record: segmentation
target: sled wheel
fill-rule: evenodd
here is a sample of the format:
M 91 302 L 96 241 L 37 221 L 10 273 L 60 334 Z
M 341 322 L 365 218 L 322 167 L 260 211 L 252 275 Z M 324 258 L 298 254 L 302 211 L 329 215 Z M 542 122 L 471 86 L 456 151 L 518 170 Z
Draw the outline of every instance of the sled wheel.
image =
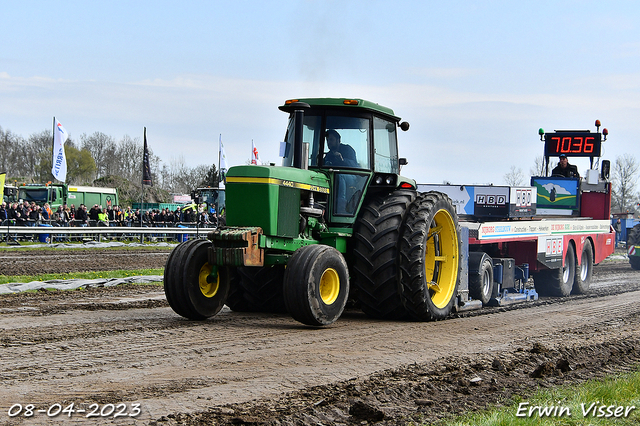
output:
M 193 320 L 203 320 L 217 314 L 223 307 L 227 297 L 231 283 L 231 272 L 229 268 L 213 266 L 208 263 L 208 250 L 212 243 L 207 240 L 195 239 L 186 242 L 173 249 L 177 252 L 170 256 L 171 266 L 165 270 L 169 269 L 169 273 L 165 275 L 165 293 L 171 307 L 180 315 Z
M 399 255 L 400 229 L 408 206 L 416 198 L 416 192 L 408 190 L 399 190 L 368 198 L 364 203 L 354 227 L 352 251 L 354 260 L 352 271 L 353 287 L 357 296 L 357 303 L 364 313 L 372 318 L 385 319 L 398 319 L 407 317 L 408 313 L 402 304 L 399 289 Z
M 322 326 L 331 324 L 339 318 L 342 313 L 347 300 L 349 289 L 348 269 L 344 258 L 335 248 L 324 245 L 309 245 L 298 249 L 289 260 L 285 271 L 283 288 L 285 305 L 288 311 L 295 320 L 311 326 Z
M 580 266 L 576 266 L 575 280 L 574 278 L 572 293 L 575 294 L 584 294 L 588 292 L 591 283 L 593 272 L 593 251 L 591 242 L 587 239 L 582 249 Z
M 534 278 L 534 282 L 536 290 L 541 296 L 549 296 L 564 297 L 570 294 L 574 285 L 576 260 L 573 245 L 569 243 L 565 252 L 564 267 L 540 272 Z M 540 285 L 536 284 L 536 279 L 540 281 Z
M 640 245 L 640 224 L 637 224 L 629 231 L 627 241 L 627 251 L 633 246 Z M 629 261 L 631 266 L 634 270 L 640 270 L 640 256 L 634 255 L 632 256 L 628 256 Z
M 482 301 L 482 305 L 487 305 L 494 294 L 493 263 L 491 259 L 486 253 L 478 252 L 469 253 L 469 293 L 472 298 Z
M 448 196 L 438 192 L 429 192 L 419 195 L 409 207 L 401 234 L 400 268 L 401 272 L 401 288 L 403 304 L 413 319 L 421 321 L 443 319 L 450 314 L 456 298 L 461 264 L 461 253 L 456 210 Z
M 286 312 L 283 295 L 283 287 L 284 267 L 279 265 L 274 266 L 256 267 L 244 267 L 238 268 L 240 279 L 238 287 L 242 289 L 243 297 L 251 311 L 270 312 Z

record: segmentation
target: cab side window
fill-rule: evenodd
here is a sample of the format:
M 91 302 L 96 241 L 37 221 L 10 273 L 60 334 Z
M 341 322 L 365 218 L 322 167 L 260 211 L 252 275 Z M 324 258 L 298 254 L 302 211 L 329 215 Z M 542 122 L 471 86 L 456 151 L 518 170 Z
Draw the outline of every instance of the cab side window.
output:
M 399 168 L 396 135 L 396 123 L 376 117 L 373 120 L 374 128 L 374 167 L 376 172 L 385 173 L 398 173 Z

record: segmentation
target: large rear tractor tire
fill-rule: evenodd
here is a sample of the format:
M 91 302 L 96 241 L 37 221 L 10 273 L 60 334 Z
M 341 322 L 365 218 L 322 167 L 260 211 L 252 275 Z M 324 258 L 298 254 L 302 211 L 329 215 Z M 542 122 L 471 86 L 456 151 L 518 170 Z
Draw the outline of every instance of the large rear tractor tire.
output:
M 186 318 L 194 320 L 204 320 L 217 314 L 223 307 L 227 298 L 231 284 L 232 271 L 225 267 L 214 267 L 208 263 L 208 250 L 212 243 L 207 240 L 196 239 L 188 241 L 177 246 L 167 260 L 164 277 L 164 288 L 168 303 L 176 313 Z
M 354 227 L 352 252 L 354 257 L 354 264 L 352 271 L 353 286 L 356 291 L 357 302 L 364 313 L 373 318 L 384 319 L 395 319 L 406 318 L 408 314 L 402 303 L 399 290 L 399 253 L 400 231 L 407 208 L 416 197 L 416 192 L 408 190 L 398 190 L 388 194 L 377 195 L 365 201 Z
M 227 299 L 225 303 L 232 311 L 237 312 L 256 312 L 257 308 L 250 303 L 245 296 L 245 292 L 240 283 L 240 279 L 238 271 L 241 268 L 230 268 L 231 272 L 235 270 L 235 277 L 231 280 L 232 284 L 230 287 L 229 293 Z
M 627 249 L 629 250 L 633 247 L 640 244 L 640 224 L 636 224 L 633 228 L 629 230 L 627 241 Z M 634 256 L 628 256 L 631 267 L 635 270 L 640 270 L 640 256 Z
M 585 294 L 588 292 L 591 282 L 593 274 L 593 264 L 594 256 L 591 242 L 587 239 L 584 244 L 581 255 L 581 263 L 578 268 L 576 263 L 576 270 L 572 292 L 574 294 Z
M 413 319 L 419 321 L 442 320 L 450 314 L 456 299 L 461 265 L 461 244 L 459 236 L 456 210 L 448 196 L 438 192 L 430 192 L 419 195 L 408 208 L 405 222 L 402 229 L 400 251 L 401 288 L 403 305 Z
M 312 326 L 323 326 L 331 324 L 339 318 L 343 311 L 349 294 L 349 276 L 346 262 L 340 252 L 331 246 L 323 245 L 310 245 L 297 249 L 289 261 L 285 271 L 283 288 L 285 305 L 288 311 L 294 319 L 304 324 Z
M 576 271 L 576 265 L 575 250 L 570 242 L 565 253 L 564 267 L 556 269 L 544 270 L 537 273 L 534 277 L 535 290 L 542 296 L 549 296 L 562 297 L 569 296 L 573 288 Z
M 284 266 L 274 265 L 276 266 L 254 267 L 242 267 L 238 269 L 240 277 L 239 286 L 242 290 L 242 294 L 250 311 L 267 312 L 275 312 L 279 313 L 286 312 L 283 295 Z
M 469 255 L 469 294 L 473 299 L 480 300 L 483 305 L 488 305 L 492 297 L 496 296 L 494 295 L 493 263 L 491 259 L 486 253 L 480 252 L 471 252 Z

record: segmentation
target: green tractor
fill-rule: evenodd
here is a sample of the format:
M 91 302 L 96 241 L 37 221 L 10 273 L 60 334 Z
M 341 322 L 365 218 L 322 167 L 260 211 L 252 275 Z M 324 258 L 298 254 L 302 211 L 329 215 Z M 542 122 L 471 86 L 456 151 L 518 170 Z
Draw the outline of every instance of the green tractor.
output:
M 415 181 L 401 176 L 400 167 L 408 162 L 398 156 L 397 128 L 407 131 L 409 126 L 387 108 L 362 99 L 315 98 L 290 100 L 278 108 L 289 114 L 288 128 L 281 146 L 282 166 L 247 165 L 231 167 L 226 176 L 226 226 L 209 233 L 206 239 L 185 241 L 172 251 L 165 268 L 164 287 L 168 303 L 177 314 L 192 320 L 204 320 L 217 314 L 225 304 L 233 311 L 287 312 L 296 320 L 311 326 L 329 325 L 340 317 L 348 301 L 371 317 L 380 319 L 437 320 L 448 316 L 456 302 L 461 261 L 461 245 L 456 210 L 448 196 L 438 192 L 417 193 Z

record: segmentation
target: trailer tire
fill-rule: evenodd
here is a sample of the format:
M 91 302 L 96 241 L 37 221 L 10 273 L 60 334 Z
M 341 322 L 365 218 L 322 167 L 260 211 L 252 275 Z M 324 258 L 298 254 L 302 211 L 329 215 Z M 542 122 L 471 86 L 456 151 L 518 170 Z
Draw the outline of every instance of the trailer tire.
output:
M 343 311 L 349 294 L 349 277 L 347 264 L 340 252 L 331 246 L 323 245 L 308 245 L 296 250 L 290 259 L 285 270 L 283 289 L 285 305 L 288 311 L 294 319 L 304 324 L 312 326 L 323 326 L 331 324 L 339 318 Z
M 408 314 L 402 303 L 399 287 L 399 255 L 400 231 L 407 208 L 414 200 L 417 192 L 410 190 L 397 190 L 392 192 L 370 197 L 364 202 L 354 227 L 352 251 L 354 259 L 352 271 L 353 286 L 357 297 L 357 304 L 367 316 L 379 319 L 396 319 L 407 318 Z
M 404 306 L 413 320 L 424 321 L 445 319 L 450 313 L 456 300 L 461 266 L 461 247 L 456 210 L 448 196 L 434 191 L 418 195 L 415 201 L 408 208 L 401 234 L 400 266 L 401 274 L 401 293 Z
M 565 254 L 564 267 L 542 271 L 536 274 L 534 281 L 536 291 L 542 296 L 547 296 L 564 297 L 569 296 L 572 290 L 575 277 L 575 267 L 576 263 L 575 252 L 573 245 L 569 243 Z
M 214 267 L 208 263 L 208 250 L 212 243 L 207 240 L 196 239 L 188 241 L 176 247 L 175 252 L 168 260 L 165 272 L 165 293 L 171 307 L 181 316 L 194 320 L 203 320 L 215 315 L 221 310 L 225 303 L 231 284 L 231 271 L 225 267 L 218 267 L 216 280 L 211 280 L 210 275 Z
M 628 234 L 627 243 L 627 249 L 632 246 L 640 245 L 640 224 L 636 224 L 633 228 L 629 230 Z M 632 269 L 636 270 L 640 270 L 640 256 L 628 256 L 629 261 Z
M 593 261 L 594 257 L 593 253 L 592 244 L 588 238 L 584 243 L 581 255 L 581 261 L 579 267 L 576 262 L 576 269 L 574 282 L 572 292 L 574 294 L 586 294 L 588 291 L 591 283 L 593 272 Z
M 469 255 L 469 295 L 473 298 L 481 301 L 484 306 L 488 305 L 492 297 L 496 296 L 494 293 L 493 264 L 492 259 L 486 253 L 480 252 L 471 252 Z
M 250 311 L 284 313 L 286 309 L 284 302 L 283 292 L 284 266 L 274 265 L 276 266 L 254 267 L 244 267 L 238 268 L 240 278 L 238 287 L 241 289 L 242 296 L 246 301 Z
M 533 276 L 535 290 L 539 296 L 548 296 L 550 292 L 549 292 L 547 284 L 549 280 L 547 277 L 549 270 L 541 270 L 532 274 L 532 278 Z

